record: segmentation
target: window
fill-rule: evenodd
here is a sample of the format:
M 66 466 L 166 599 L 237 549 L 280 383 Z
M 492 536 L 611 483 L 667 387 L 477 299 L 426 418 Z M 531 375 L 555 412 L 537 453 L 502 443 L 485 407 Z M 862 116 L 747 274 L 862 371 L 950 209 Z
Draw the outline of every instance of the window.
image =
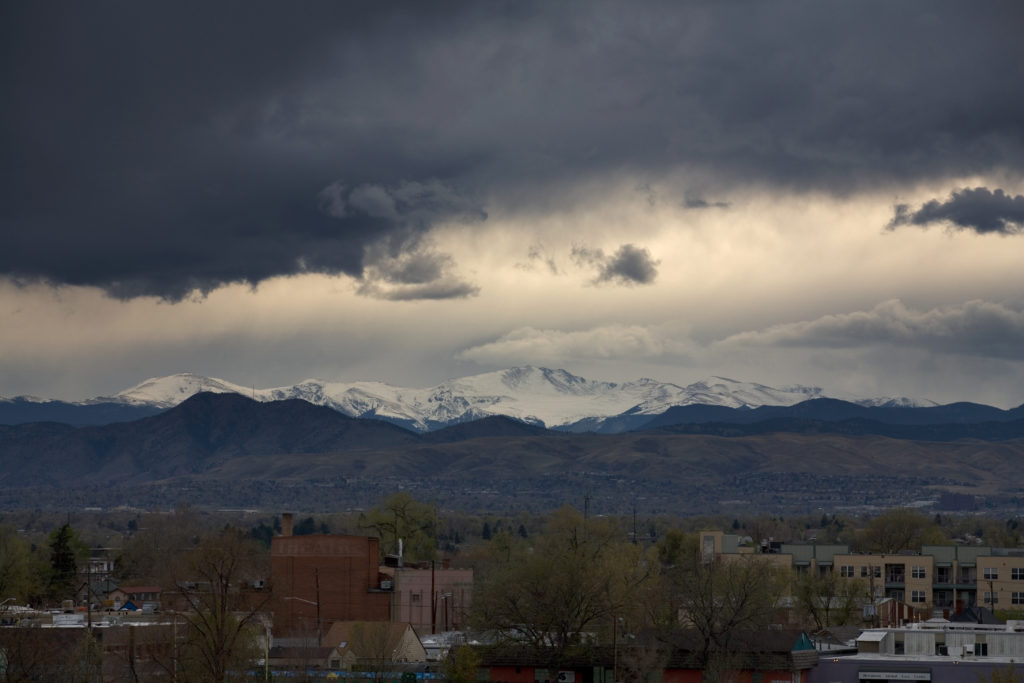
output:
M 880 578 L 880 566 L 862 566 L 860 569 L 860 577 L 867 577 L 872 574 L 876 578 Z
M 421 595 L 418 593 L 411 593 L 410 598 L 411 602 L 420 602 L 421 600 Z
M 985 580 L 994 580 L 998 579 L 998 568 L 994 567 L 985 567 L 983 572 L 983 576 Z
M 854 567 L 849 565 L 840 565 L 840 577 L 847 577 L 851 578 L 854 577 Z
M 922 603 L 926 602 L 926 592 L 923 590 L 913 590 L 911 593 L 911 602 L 916 603 Z
M 1015 605 L 1020 605 L 1024 604 L 1024 592 L 1011 592 L 1011 603 Z
M 1015 567 L 1011 569 L 1011 580 L 1024 580 L 1024 568 L 1019 568 Z
M 988 605 L 994 604 L 998 603 L 998 592 L 993 592 L 985 591 L 984 593 L 983 604 Z
M 926 570 L 925 566 L 912 566 L 911 576 L 915 579 L 922 579 L 926 578 Z

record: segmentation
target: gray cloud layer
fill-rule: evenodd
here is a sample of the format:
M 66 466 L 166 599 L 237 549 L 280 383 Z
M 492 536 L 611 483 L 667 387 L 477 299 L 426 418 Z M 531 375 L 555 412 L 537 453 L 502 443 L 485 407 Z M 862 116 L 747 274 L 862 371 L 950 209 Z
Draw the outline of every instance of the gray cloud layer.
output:
M 926 310 L 912 309 L 896 299 L 879 304 L 871 310 L 824 316 L 814 320 L 776 325 L 763 330 L 740 333 L 718 343 L 725 346 L 784 346 L 818 348 L 851 348 L 881 344 L 919 348 L 936 352 L 1024 360 L 1024 313 L 1000 303 L 983 301 L 971 301 L 964 304 Z
M 683 167 L 705 174 L 709 186 L 755 181 L 786 189 L 848 193 L 861 187 L 992 171 L 1024 174 L 1024 90 L 1006 85 L 1024 82 L 1024 5 L 1015 2 L 707 3 L 652 2 L 638 6 L 612 2 L 524 3 L 216 2 L 120 3 L 5 3 L 0 18 L 0 149 L 0 276 L 98 286 L 119 297 L 155 295 L 173 299 L 231 282 L 250 282 L 307 271 L 369 276 L 368 254 L 420 249 L 420 237 L 440 220 L 479 220 L 485 207 L 465 198 L 482 195 L 525 204 L 583 177 L 641 169 L 648 175 Z M 435 267 L 423 293 L 465 295 L 473 285 L 446 282 L 444 269 Z M 609 276 L 643 281 L 643 262 L 627 255 Z M 429 270 L 410 265 L 394 278 L 426 278 Z
M 911 211 L 908 205 L 900 204 L 895 207 L 894 217 L 887 227 L 891 229 L 907 225 L 925 226 L 935 223 L 947 223 L 960 230 L 971 230 L 980 234 L 988 233 L 1017 234 L 1024 231 L 1024 195 L 1011 196 L 998 189 L 991 191 L 983 187 L 971 189 L 967 188 L 952 192 L 948 200 L 942 202 L 932 199 L 915 211 Z

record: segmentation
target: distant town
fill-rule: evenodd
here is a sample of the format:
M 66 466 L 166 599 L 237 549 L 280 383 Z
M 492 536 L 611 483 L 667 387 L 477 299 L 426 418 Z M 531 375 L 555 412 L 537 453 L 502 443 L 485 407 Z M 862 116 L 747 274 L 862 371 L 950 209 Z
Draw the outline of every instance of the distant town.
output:
M 0 519 L 0 672 L 3 680 L 160 681 L 357 680 L 408 683 L 419 680 L 509 683 L 613 683 L 617 681 L 921 681 L 1008 680 L 1024 648 L 1024 521 L 967 514 L 931 514 L 903 506 L 871 515 L 692 517 L 593 514 L 588 501 L 542 514 L 468 514 L 399 491 L 362 510 L 324 514 L 205 511 L 185 505 L 163 511 L 82 511 L 71 514 L 5 513 Z

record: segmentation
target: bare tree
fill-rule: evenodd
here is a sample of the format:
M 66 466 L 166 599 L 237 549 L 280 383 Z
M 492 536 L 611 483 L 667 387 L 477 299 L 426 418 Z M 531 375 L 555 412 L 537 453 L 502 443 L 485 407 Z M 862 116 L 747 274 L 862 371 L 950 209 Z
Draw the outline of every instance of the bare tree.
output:
M 237 529 L 228 528 L 218 533 L 202 538 L 196 547 L 186 554 L 177 573 L 176 591 L 183 607 L 180 616 L 187 631 L 176 665 L 200 680 L 225 681 L 230 672 L 243 669 L 260 655 L 262 632 L 260 613 L 270 593 L 254 591 L 253 582 L 266 576 L 266 554 L 257 543 Z
M 637 587 L 646 580 L 647 574 L 638 546 L 628 543 L 622 530 L 608 519 L 586 520 L 575 510 L 564 508 L 552 516 L 543 534 L 539 535 L 532 546 L 502 543 L 489 563 L 481 568 L 482 580 L 474 596 L 472 620 L 477 627 L 496 630 L 506 635 L 507 645 L 525 648 L 554 671 L 565 657 L 584 652 L 602 638 L 609 637 L 618 617 L 632 611 Z
M 145 583 L 157 583 L 167 578 L 169 559 L 176 557 L 187 549 L 194 547 L 203 534 L 199 517 L 195 510 L 187 506 L 181 506 L 170 514 L 155 513 L 146 515 L 143 527 L 126 540 L 121 554 L 118 558 L 118 575 L 120 579 L 128 579 Z
M 49 629 L 27 626 L 0 628 L 0 648 L 5 666 L 0 671 L 0 681 L 7 683 L 27 683 L 33 681 L 66 681 L 70 683 L 98 683 L 100 679 L 100 653 L 92 634 L 84 629 Z
M 813 621 L 816 631 L 832 626 L 849 624 L 859 621 L 863 604 L 871 599 L 868 583 L 864 580 L 839 577 L 834 570 L 821 575 L 810 572 L 795 577 L 792 586 L 792 595 L 796 609 L 805 617 Z
M 394 656 L 391 645 L 391 622 L 359 622 L 352 625 L 349 649 L 357 655 L 360 669 L 370 674 L 372 680 L 383 680 L 386 674 L 392 667 Z
M 391 495 L 360 518 L 360 527 L 373 530 L 381 540 L 382 551 L 389 553 L 398 553 L 399 542 L 402 542 L 404 556 L 410 561 L 431 560 L 436 558 L 436 510 L 432 505 L 418 501 L 408 492 L 400 492 Z
M 753 631 L 763 631 L 773 623 L 781 598 L 786 592 L 784 572 L 768 561 L 755 557 L 695 565 L 683 578 L 680 595 L 682 626 L 696 630 L 698 642 L 694 655 L 705 674 L 705 680 L 718 680 L 733 667 L 740 639 Z
M 909 548 L 918 548 L 923 544 L 941 544 L 947 540 L 941 528 L 932 519 L 920 512 L 905 508 L 894 508 L 870 520 L 857 539 L 857 546 L 863 550 L 888 554 L 893 554 Z

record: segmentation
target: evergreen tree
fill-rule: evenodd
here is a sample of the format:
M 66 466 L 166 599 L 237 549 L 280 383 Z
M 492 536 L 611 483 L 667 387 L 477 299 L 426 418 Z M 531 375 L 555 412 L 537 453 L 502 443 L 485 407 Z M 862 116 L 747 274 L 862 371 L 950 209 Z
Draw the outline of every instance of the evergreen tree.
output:
M 296 524 L 293 529 L 293 534 L 297 536 L 306 535 L 317 533 L 317 526 L 315 520 L 311 517 L 307 517 Z
M 68 523 L 66 523 L 50 535 L 50 574 L 48 588 L 49 598 L 57 600 L 72 599 L 77 588 L 78 560 L 77 555 L 81 550 L 82 543 Z

